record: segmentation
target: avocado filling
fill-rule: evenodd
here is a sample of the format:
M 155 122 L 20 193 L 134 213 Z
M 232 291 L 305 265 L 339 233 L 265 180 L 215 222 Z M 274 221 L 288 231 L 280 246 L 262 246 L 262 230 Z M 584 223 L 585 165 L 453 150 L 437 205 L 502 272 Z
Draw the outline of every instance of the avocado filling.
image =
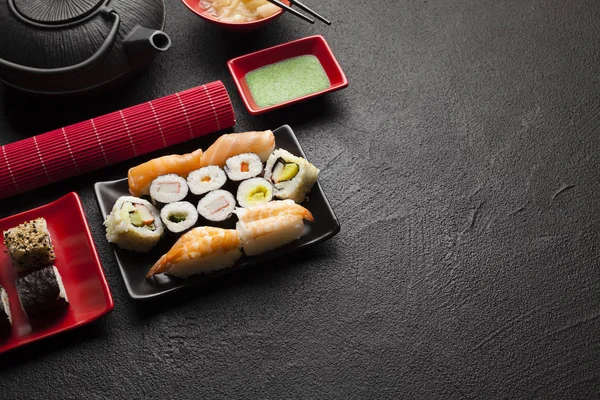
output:
M 154 218 L 152 214 L 144 205 L 140 204 L 133 204 L 134 210 L 128 212 L 129 218 L 131 223 L 136 227 L 143 227 L 151 230 L 155 230 L 154 222 Z
M 277 161 L 273 170 L 272 179 L 274 183 L 278 183 L 287 181 L 291 180 L 298 174 L 299 170 L 298 164 L 291 162 L 287 162 L 280 157 Z

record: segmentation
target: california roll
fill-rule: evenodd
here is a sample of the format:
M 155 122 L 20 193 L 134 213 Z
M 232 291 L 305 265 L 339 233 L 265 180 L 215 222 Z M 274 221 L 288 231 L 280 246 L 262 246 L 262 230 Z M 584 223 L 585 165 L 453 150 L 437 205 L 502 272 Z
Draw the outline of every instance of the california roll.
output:
M 143 199 L 131 196 L 122 196 L 116 201 L 110 214 L 104 223 L 106 227 L 106 236 L 109 242 L 114 243 L 121 248 L 141 252 L 146 252 L 152 249 L 160 239 L 164 233 L 164 229 L 157 209 L 149 202 Z
M 275 197 L 282 199 L 289 199 L 294 200 L 298 204 L 303 202 L 317 180 L 320 170 L 303 158 L 295 156 L 284 149 L 277 149 L 271 155 L 267 161 L 264 178 L 273 184 Z

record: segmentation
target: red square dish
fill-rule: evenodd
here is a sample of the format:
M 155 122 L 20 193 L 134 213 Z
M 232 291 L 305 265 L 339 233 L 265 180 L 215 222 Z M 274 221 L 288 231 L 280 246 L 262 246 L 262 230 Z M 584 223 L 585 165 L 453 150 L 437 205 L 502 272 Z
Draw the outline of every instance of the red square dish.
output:
M 316 35 L 289 42 L 235 58 L 228 62 L 228 67 L 246 107 L 251 115 L 256 115 L 274 110 L 347 87 L 348 81 L 344 73 L 323 36 Z M 259 107 L 253 98 L 245 79 L 246 74 L 261 67 L 303 55 L 314 55 L 320 62 L 326 73 L 331 85 L 326 89 L 281 103 L 266 107 Z
M 6 251 L 5 241 L 0 241 L 0 284 L 8 293 L 13 322 L 11 332 L 0 338 L 0 353 L 89 323 L 106 314 L 114 308 L 113 300 L 106 281 L 79 197 L 72 192 L 49 204 L 0 220 L 0 233 L 25 222 L 41 217 L 45 218 L 53 243 L 56 256 L 55 265 L 61 276 L 69 302 L 67 310 L 40 327 L 32 328 L 20 305 L 15 284 L 17 274 Z

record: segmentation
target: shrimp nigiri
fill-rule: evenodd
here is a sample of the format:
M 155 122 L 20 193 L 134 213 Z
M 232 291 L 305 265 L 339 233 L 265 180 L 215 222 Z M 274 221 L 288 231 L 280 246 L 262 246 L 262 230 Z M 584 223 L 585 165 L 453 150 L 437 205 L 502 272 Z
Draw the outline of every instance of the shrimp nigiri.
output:
M 277 201 L 268 203 L 243 210 L 239 208 L 236 212 L 239 219 L 236 228 L 239 234 L 245 255 L 257 255 L 284 245 L 298 239 L 303 234 L 304 228 L 304 219 L 312 221 L 313 217 L 310 211 L 288 199 L 287 201 Z
M 194 274 L 206 273 L 230 267 L 241 257 L 241 242 L 237 230 L 216 228 L 207 226 L 194 228 L 180 237 L 170 250 L 157 261 L 147 274 L 147 278 L 160 273 L 184 278 Z
M 129 169 L 128 174 L 128 182 L 130 193 L 134 196 L 149 195 L 149 189 L 153 180 L 162 175 L 170 174 L 174 174 L 185 177 L 191 172 L 201 167 L 201 161 L 203 153 L 200 148 L 194 152 L 182 155 L 170 155 L 157 158 Z
M 204 153 L 202 160 L 202 166 L 215 165 L 223 167 L 229 158 L 240 154 L 249 153 L 254 153 L 258 155 L 263 163 L 265 162 L 273 151 L 275 146 L 275 139 L 272 131 L 268 130 L 266 131 L 260 131 L 240 133 L 225 134 L 218 138 Z

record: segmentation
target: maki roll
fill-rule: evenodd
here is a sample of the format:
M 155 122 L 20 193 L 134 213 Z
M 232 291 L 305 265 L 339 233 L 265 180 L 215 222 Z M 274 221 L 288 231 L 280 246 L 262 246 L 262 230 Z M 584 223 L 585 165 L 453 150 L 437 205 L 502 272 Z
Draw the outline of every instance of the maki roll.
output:
M 51 310 L 63 308 L 68 305 L 68 298 L 60 275 L 58 269 L 54 266 L 49 266 L 30 273 L 17 279 L 16 286 L 22 309 L 29 319 L 32 319 Z
M 141 252 L 150 251 L 163 235 L 164 229 L 157 209 L 149 202 L 143 199 L 131 196 L 121 196 L 116 202 L 111 212 L 104 223 L 106 227 L 106 236 L 109 242 L 114 243 L 121 248 Z
M 198 219 L 198 212 L 194 206 L 194 205 L 188 202 L 183 201 L 168 204 L 161 209 L 160 216 L 168 231 L 175 233 L 180 233 L 194 226 Z
M 197 209 L 201 216 L 210 221 L 216 222 L 223 221 L 229 217 L 235 209 L 236 203 L 235 199 L 230 192 L 223 190 L 216 190 L 210 192 L 199 201 Z
M 12 324 L 12 316 L 9 302 L 8 295 L 4 288 L 0 287 L 0 337 L 7 335 L 10 332 Z
M 219 167 L 215 165 L 210 165 L 191 172 L 187 178 L 187 182 L 192 193 L 196 195 L 200 195 L 210 191 L 220 189 L 226 182 L 227 178 L 225 172 Z
M 263 165 L 259 155 L 252 153 L 246 153 L 244 154 L 237 155 L 226 160 L 226 164 L 224 168 L 227 175 L 232 181 L 240 181 L 258 176 L 263 170 Z
M 271 184 L 263 178 L 253 178 L 242 182 L 239 186 L 236 197 L 238 202 L 241 207 L 251 207 L 266 203 L 272 200 L 273 194 L 273 189 Z
M 29 271 L 52 264 L 55 259 L 55 254 L 45 218 L 39 218 L 34 220 L 26 222 L 4 232 L 4 241 L 15 268 L 20 274 Z
M 320 170 L 303 158 L 297 157 L 283 149 L 277 149 L 271 155 L 267 161 L 265 169 L 265 178 L 274 185 L 274 196 L 281 199 L 289 199 L 294 200 L 297 204 L 303 202 L 316 181 Z
M 154 204 L 157 205 L 167 204 L 183 200 L 188 195 L 188 185 L 185 179 L 175 174 L 169 174 L 167 175 L 160 176 L 153 180 L 150 187 L 150 195 Z

